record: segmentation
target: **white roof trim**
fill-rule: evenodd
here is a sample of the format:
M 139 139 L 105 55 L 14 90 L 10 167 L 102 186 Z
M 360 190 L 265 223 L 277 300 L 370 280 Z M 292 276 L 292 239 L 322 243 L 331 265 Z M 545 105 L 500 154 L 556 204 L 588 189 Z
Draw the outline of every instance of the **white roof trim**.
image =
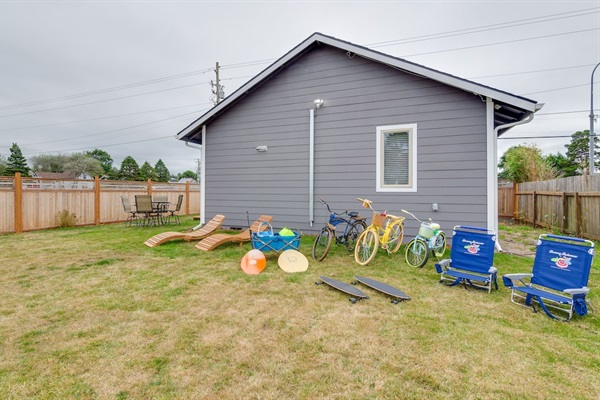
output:
M 303 52 L 316 41 L 354 53 L 362 57 L 386 64 L 402 70 L 428 78 L 481 96 L 486 97 L 535 113 L 539 107 L 537 102 L 489 87 L 462 79 L 454 76 L 388 55 L 360 46 L 318 33 L 316 32 L 261 72 L 183 130 L 176 135 L 180 140 L 204 124 L 220 111 L 227 107 L 273 73 Z

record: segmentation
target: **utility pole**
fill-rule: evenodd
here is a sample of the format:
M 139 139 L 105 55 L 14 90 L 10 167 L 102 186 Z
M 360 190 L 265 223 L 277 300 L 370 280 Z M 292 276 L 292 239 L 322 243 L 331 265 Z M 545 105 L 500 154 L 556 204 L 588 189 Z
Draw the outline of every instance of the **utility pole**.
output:
M 219 64 L 220 63 L 216 62 L 215 75 L 216 73 L 216 82 L 210 81 L 211 86 L 213 95 L 211 99 L 214 103 L 216 105 L 223 99 L 224 95 L 224 86 L 220 85 L 219 72 Z
M 589 142 L 589 175 L 594 175 L 595 167 L 595 159 L 594 157 L 595 149 L 594 120 L 595 118 L 593 105 L 594 95 L 593 89 L 594 81 L 594 74 L 596 70 L 600 65 L 599 62 L 594 68 L 591 75 L 591 88 L 590 113 L 589 117 L 590 119 Z

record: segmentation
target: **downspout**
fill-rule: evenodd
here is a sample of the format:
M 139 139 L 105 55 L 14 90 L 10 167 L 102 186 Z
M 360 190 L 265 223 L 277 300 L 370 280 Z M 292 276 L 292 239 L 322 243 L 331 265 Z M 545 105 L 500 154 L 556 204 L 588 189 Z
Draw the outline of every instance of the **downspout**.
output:
M 309 119 L 309 223 L 311 228 L 313 226 L 314 218 L 314 146 L 315 124 L 315 110 L 310 108 Z
M 202 187 L 204 184 L 204 180 L 202 176 L 199 176 L 200 182 L 200 191 L 199 195 L 200 199 L 200 223 L 196 226 L 192 228 L 192 231 L 195 231 L 202 227 L 205 223 L 204 218 L 204 214 L 202 211 L 202 206 L 204 203 L 202 199 L 202 194 L 203 196 L 204 191 Z M 190 148 L 197 149 L 201 151 L 201 155 L 200 162 L 201 162 L 200 169 L 200 175 L 204 175 L 204 145 L 195 145 L 185 140 L 185 145 Z M 202 143 L 204 143 L 205 130 L 205 126 L 203 126 L 202 137 Z
M 497 151 L 497 146 L 498 134 L 500 130 L 511 128 L 515 126 L 526 124 L 532 121 L 534 117 L 534 113 L 543 107 L 543 104 L 538 104 L 535 111 L 522 120 L 498 126 L 493 129 L 493 137 L 489 139 L 492 143 L 488 143 L 488 155 L 489 157 L 490 144 L 492 148 L 491 152 L 493 153 L 490 162 L 492 174 L 490 174 L 492 179 L 490 185 L 494 191 L 492 196 L 493 202 L 491 206 L 493 209 L 492 223 L 494 232 L 498 235 L 498 197 L 497 190 L 498 185 L 497 170 L 497 160 L 498 156 Z M 488 118 L 491 118 L 493 127 L 494 106 L 493 99 L 487 97 L 488 113 Z M 495 244 L 497 252 L 503 252 L 502 248 L 499 242 L 498 236 Z M 490 216 L 488 214 L 488 221 Z

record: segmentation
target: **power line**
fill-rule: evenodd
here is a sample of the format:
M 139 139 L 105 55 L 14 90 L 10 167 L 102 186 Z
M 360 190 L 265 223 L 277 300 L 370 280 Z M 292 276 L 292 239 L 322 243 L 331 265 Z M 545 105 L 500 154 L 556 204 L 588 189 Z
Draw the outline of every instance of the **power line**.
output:
M 151 94 L 158 93 L 196 86 L 204 84 L 209 82 L 202 82 L 188 85 L 181 86 L 148 92 L 132 95 L 123 96 L 115 98 L 109 99 L 100 100 L 83 103 L 40 110 L 31 111 L 1 116 L 0 117 L 1 118 L 24 115 L 42 112 L 52 111 L 82 106 L 86 105 L 95 104 L 117 100 L 129 98 Z
M 513 21 L 487 25 L 476 27 L 425 35 L 374 43 L 366 46 L 375 48 L 387 46 L 442 38 L 451 36 L 464 35 L 490 30 L 502 29 L 509 28 L 526 24 L 545 22 L 587 15 L 596 13 L 590 11 L 599 9 L 599 7 L 585 9 Z M 146 85 L 211 72 L 212 68 L 197 70 L 159 78 L 113 87 L 59 97 L 16 104 L 8 106 L 0 107 L 0 110 L 4 110 L 41 104 L 52 102 L 72 99 L 99 94 Z M 221 66 L 221 69 L 243 68 L 272 62 L 277 59 L 262 60 L 245 62 Z M 554 18 L 552 17 L 564 16 L 560 18 Z
M 76 94 L 69 95 L 60 97 L 23 103 L 0 107 L 0 110 L 4 110 L 30 106 L 59 101 L 67 100 L 104 93 L 126 89 L 132 88 L 145 85 L 163 82 L 165 81 L 201 74 L 208 72 L 209 71 L 199 70 L 198 71 L 194 71 L 171 76 L 144 81 L 110 88 L 102 89 Z
M 593 14 L 597 14 L 594 12 L 586 12 L 593 10 L 598 10 L 600 7 L 595 7 L 587 9 L 531 18 L 514 21 L 463 29 L 441 33 L 438 33 L 413 37 L 377 43 L 369 45 L 367 47 L 383 47 L 404 44 L 457 36 L 494 30 L 503 29 L 526 25 L 530 25 L 536 23 L 541 23 L 558 20 Z M 559 16 L 564 16 L 557 18 L 550 18 L 553 17 L 558 17 Z M 567 15 L 569 14 L 577 14 L 575 15 Z
M 481 76 L 470 77 L 466 79 L 478 79 L 491 78 L 507 76 L 518 75 L 546 72 L 550 72 L 569 69 L 574 69 L 578 68 L 591 67 L 596 64 L 587 64 L 585 65 L 573 66 L 548 69 L 528 71 L 517 72 L 511 73 L 500 74 Z
M 145 114 L 178 109 L 183 108 L 196 107 L 213 103 L 205 102 L 207 103 L 190 104 L 190 105 L 157 109 L 146 111 L 124 114 L 108 116 L 93 118 L 60 122 L 44 124 L 28 126 L 16 128 L 12 128 L 0 129 L 0 132 L 30 129 L 61 125 L 72 124 L 83 122 L 88 122 L 93 121 L 110 119 Z
M 184 116 L 198 113 L 194 110 L 193 112 L 182 114 L 175 116 L 154 121 L 136 125 L 105 131 L 95 133 L 86 135 L 81 135 L 76 137 L 75 139 L 87 138 L 121 131 L 155 124 L 161 122 L 174 119 Z M 60 139 L 42 142 L 26 144 L 31 146 L 36 145 L 62 142 L 67 141 L 71 141 L 75 138 L 67 138 L 63 139 Z
M 447 52 L 451 52 L 470 49 L 477 48 L 499 45 L 504 44 L 514 43 L 547 38 L 560 36 L 587 32 L 600 30 L 600 28 L 592 28 L 576 31 L 566 32 L 555 34 L 546 35 L 535 37 L 519 39 L 478 45 L 469 46 L 457 48 L 428 52 L 411 54 L 409 55 L 404 55 L 403 58 L 434 54 Z

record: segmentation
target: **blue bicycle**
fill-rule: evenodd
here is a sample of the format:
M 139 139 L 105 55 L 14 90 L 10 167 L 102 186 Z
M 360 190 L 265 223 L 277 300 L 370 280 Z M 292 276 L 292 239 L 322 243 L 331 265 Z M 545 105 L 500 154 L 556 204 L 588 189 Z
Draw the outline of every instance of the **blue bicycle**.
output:
M 313 245 L 312 254 L 313 258 L 318 261 L 322 261 L 327 256 L 334 238 L 337 245 L 344 245 L 349 251 L 353 251 L 357 239 L 367 226 L 365 221 L 365 217 L 360 216 L 358 212 L 345 210 L 343 213 L 337 213 L 331 210 L 330 207 L 323 198 L 318 197 L 322 204 L 326 206 L 329 212 L 329 219 L 316 238 Z M 344 231 L 338 236 L 336 236 L 337 226 L 345 223 Z

